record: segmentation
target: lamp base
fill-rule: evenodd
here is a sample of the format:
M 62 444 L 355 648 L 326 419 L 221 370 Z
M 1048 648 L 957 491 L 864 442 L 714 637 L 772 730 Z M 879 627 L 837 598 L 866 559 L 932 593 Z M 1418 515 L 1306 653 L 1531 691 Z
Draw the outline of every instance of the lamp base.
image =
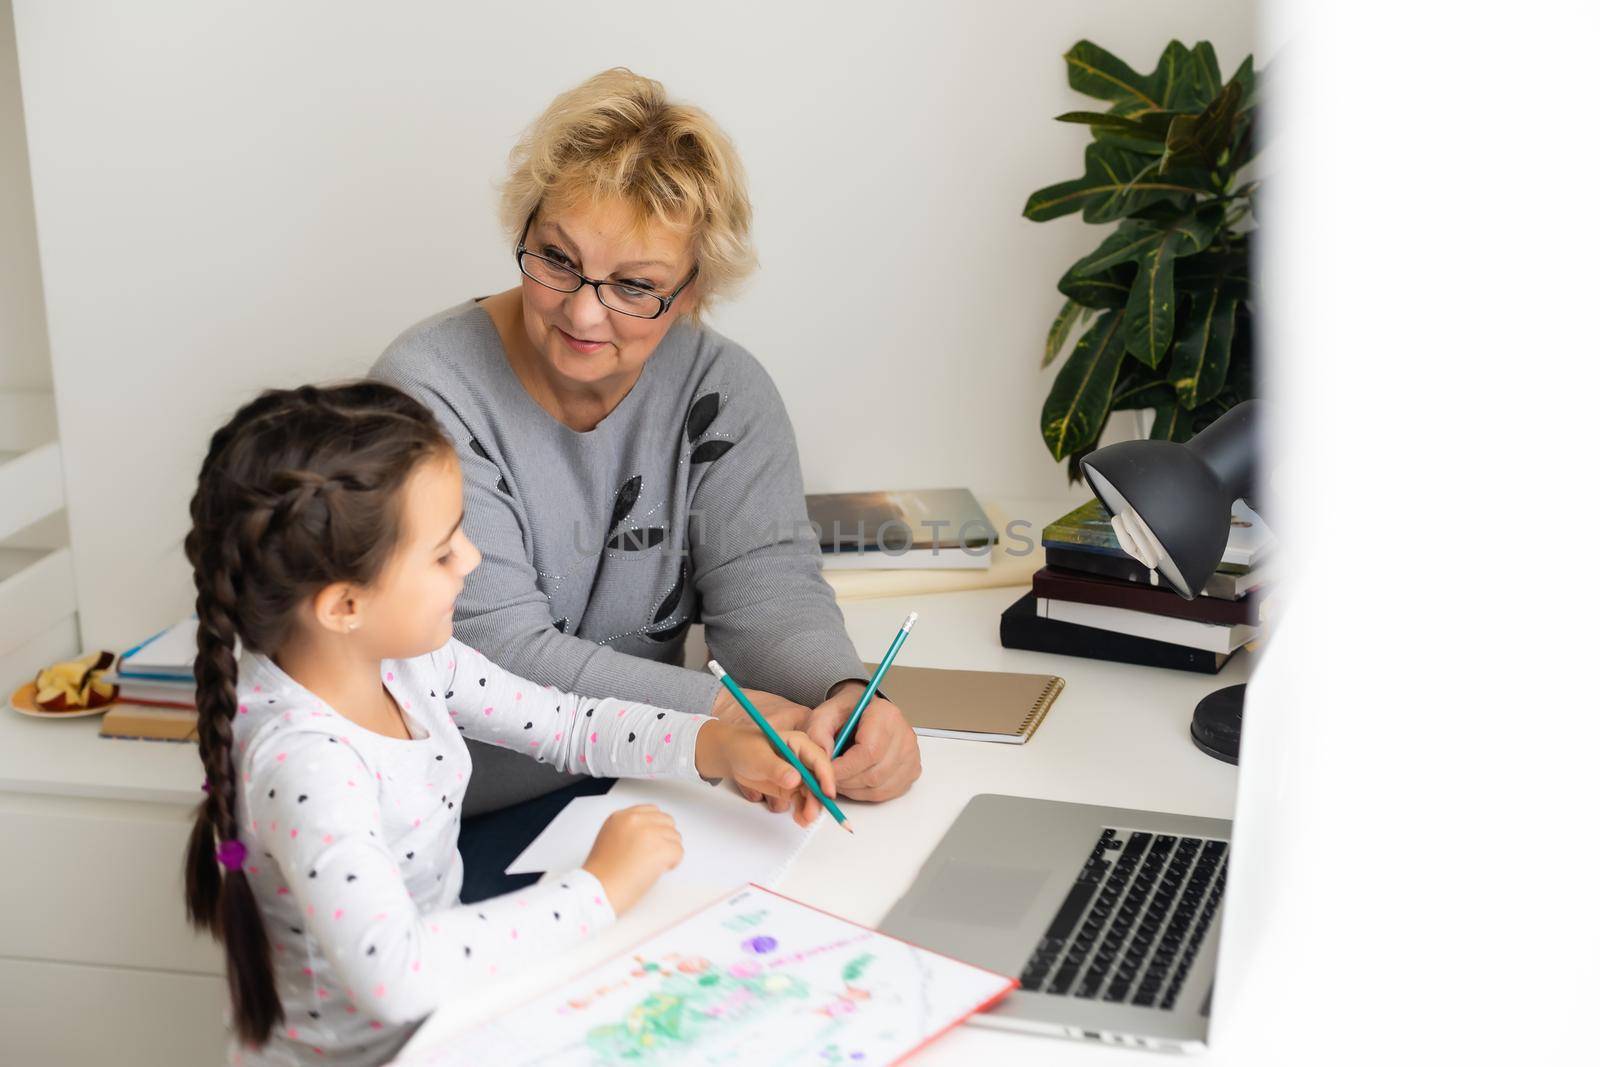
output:
M 1211 757 L 1237 765 L 1242 731 L 1243 706 L 1246 684 L 1239 684 L 1220 689 L 1209 694 L 1196 705 L 1191 724 L 1191 738 L 1197 747 Z

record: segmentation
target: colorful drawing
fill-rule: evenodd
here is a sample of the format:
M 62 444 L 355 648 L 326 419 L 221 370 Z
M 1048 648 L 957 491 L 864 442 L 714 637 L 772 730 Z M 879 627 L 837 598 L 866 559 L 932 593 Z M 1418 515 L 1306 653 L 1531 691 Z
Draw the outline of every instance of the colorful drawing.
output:
M 422 1061 L 426 1064 L 554 1064 L 589 1067 L 741 1067 L 755 1063 L 792 1067 L 867 1067 L 894 1062 L 935 1034 L 1014 987 L 1015 981 L 911 946 L 752 886 L 685 920 L 610 963 L 483 1026 Z
M 587 1044 L 600 1064 L 641 1064 L 677 1058 L 686 1046 L 703 1040 L 709 1028 L 747 1028 L 782 1001 L 808 997 L 809 991 L 804 982 L 787 974 L 762 976 L 732 969 L 710 968 L 693 975 L 647 963 L 647 974 L 662 976 L 660 984 L 626 1012 L 621 1022 L 593 1027 L 587 1034 Z

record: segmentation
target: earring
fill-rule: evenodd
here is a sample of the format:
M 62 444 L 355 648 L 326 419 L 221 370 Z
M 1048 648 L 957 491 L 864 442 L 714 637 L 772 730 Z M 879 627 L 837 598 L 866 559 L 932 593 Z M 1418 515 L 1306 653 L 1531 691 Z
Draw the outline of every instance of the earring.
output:
M 359 628 L 359 621 L 350 621 L 347 625 L 347 634 L 350 633 Z

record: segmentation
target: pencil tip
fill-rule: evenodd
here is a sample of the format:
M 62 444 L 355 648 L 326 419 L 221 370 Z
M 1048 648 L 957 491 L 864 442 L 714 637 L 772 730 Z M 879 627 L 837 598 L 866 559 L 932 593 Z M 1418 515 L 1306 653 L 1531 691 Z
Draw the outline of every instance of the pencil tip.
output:
M 842 828 L 853 835 L 854 831 L 849 821 L 846 821 L 841 824 Z

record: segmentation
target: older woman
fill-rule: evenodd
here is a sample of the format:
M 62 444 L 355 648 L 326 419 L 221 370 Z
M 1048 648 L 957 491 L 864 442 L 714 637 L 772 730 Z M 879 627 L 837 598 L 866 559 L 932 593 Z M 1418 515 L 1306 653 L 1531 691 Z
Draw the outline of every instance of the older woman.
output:
M 842 624 L 806 515 L 794 433 L 774 384 L 750 353 L 701 324 L 700 314 L 754 269 L 742 168 L 727 137 L 698 109 L 668 101 L 659 83 L 617 68 L 559 96 L 514 147 L 500 213 L 521 273 L 517 288 L 449 308 L 404 332 L 382 356 L 372 373 L 409 391 L 433 408 L 455 440 L 466 483 L 465 529 L 483 554 L 456 607 L 456 635 L 513 671 L 545 684 L 731 717 L 743 715 L 709 674 L 683 667 L 685 630 L 700 618 L 711 651 L 771 718 L 799 724 L 828 748 L 868 680 Z M 916 737 L 891 701 L 878 698 L 866 709 L 851 747 L 835 764 L 843 794 L 879 801 L 902 794 L 921 772 Z M 511 752 L 477 746 L 465 811 L 470 816 L 527 801 L 569 780 Z M 472 868 L 473 823 L 463 826 L 463 850 Z

